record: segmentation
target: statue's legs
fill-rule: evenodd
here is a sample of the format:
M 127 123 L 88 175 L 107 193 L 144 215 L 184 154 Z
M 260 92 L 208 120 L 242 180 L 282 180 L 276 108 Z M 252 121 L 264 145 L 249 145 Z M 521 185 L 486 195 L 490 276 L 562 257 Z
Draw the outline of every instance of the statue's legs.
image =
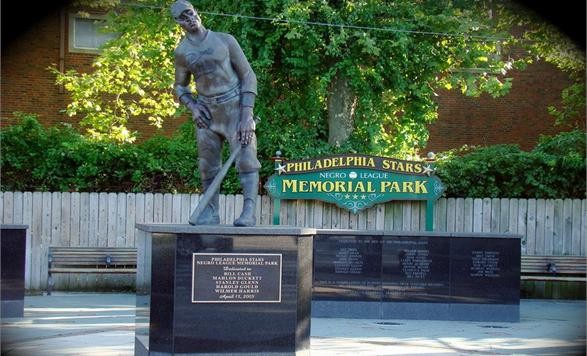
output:
M 199 168 L 203 186 L 203 191 L 206 192 L 221 167 L 221 150 L 223 142 L 223 138 L 210 130 L 206 129 L 198 129 L 197 133 L 198 137 Z M 196 221 L 196 225 L 215 225 L 220 223 L 219 212 L 219 193 L 217 190 Z
M 240 153 L 236 161 L 236 167 L 239 173 L 239 179 L 244 199 L 242 212 L 239 218 L 234 221 L 234 226 L 254 226 L 256 223 L 255 211 L 258 192 L 260 163 L 257 158 L 257 144 L 256 135 L 254 135 L 251 141 L 248 145 L 242 147 Z M 232 150 L 242 144 L 236 140 L 232 140 L 231 146 Z
M 212 197 L 206 207 L 202 212 L 196 221 L 196 225 L 216 225 L 220 223 L 219 213 L 219 195 L 218 190 Z M 204 193 L 208 188 L 214 179 L 207 179 L 202 181 L 204 190 Z
M 200 169 L 204 180 L 204 171 L 203 162 L 216 170 L 210 169 L 214 174 L 209 174 L 212 180 L 220 168 L 222 145 L 225 139 L 229 142 L 231 151 L 242 145 L 237 138 L 237 129 L 240 118 L 240 109 L 239 98 L 236 97 L 220 104 L 208 104 L 207 107 L 211 113 L 212 121 L 209 129 L 198 129 L 198 145 L 200 153 Z M 235 164 L 238 172 L 244 199 L 243 210 L 239 218 L 234 221 L 234 226 L 252 226 L 256 224 L 255 210 L 258 191 L 260 162 L 257 158 L 257 142 L 255 134 L 249 144 L 241 147 L 240 153 L 237 157 Z
M 256 223 L 256 218 L 255 213 L 258 191 L 259 175 L 257 170 L 253 172 L 245 173 L 239 173 L 240 182 L 244 197 L 243 210 L 239 218 L 234 221 L 234 226 L 254 226 Z

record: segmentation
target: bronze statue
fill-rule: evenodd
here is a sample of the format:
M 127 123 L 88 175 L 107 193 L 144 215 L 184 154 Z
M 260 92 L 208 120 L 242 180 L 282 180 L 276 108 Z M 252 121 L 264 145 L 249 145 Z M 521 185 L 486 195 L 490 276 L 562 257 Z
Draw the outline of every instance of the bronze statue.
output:
M 242 214 L 234 222 L 235 226 L 255 226 L 255 208 L 258 189 L 260 163 L 257 158 L 257 148 L 253 110 L 257 93 L 257 83 L 256 76 L 236 39 L 230 34 L 208 30 L 202 24 L 198 13 L 188 1 L 178 0 L 171 5 L 171 13 L 175 20 L 185 30 L 185 35 L 175 50 L 175 91 L 178 98 L 192 113 L 192 117 L 197 128 L 197 140 L 199 159 L 199 168 L 205 192 L 220 170 L 222 164 L 221 155 L 224 140 L 228 142 L 233 153 L 241 144 L 240 152 L 236 158 L 236 165 L 244 198 Z M 218 206 L 219 202 L 217 190 L 195 222 L 190 220 L 190 224 L 199 225 L 219 224 Z M 190 81 L 193 76 L 198 95 L 194 97 L 189 88 Z

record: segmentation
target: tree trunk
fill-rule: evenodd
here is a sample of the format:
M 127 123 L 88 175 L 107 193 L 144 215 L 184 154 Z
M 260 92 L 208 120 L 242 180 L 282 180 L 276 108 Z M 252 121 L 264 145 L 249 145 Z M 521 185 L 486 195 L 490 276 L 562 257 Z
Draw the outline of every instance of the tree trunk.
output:
M 328 141 L 330 145 L 336 146 L 340 146 L 348 139 L 354 128 L 354 122 L 355 110 L 357 102 L 357 98 L 348 84 L 348 78 L 338 72 L 330 82 L 327 101 L 328 113 L 329 135 Z

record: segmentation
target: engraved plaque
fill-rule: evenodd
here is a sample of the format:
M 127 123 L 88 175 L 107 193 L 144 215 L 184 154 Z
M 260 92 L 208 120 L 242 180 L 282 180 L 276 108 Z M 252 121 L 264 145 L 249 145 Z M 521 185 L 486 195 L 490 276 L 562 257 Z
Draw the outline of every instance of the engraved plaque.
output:
M 449 286 L 449 255 L 450 239 L 436 239 L 423 236 L 418 237 L 414 236 L 406 237 L 389 236 L 385 239 L 383 249 L 383 286 L 384 300 L 389 301 L 422 302 L 448 302 L 450 297 Z
M 473 238 L 460 237 L 453 239 L 451 247 L 451 293 L 453 301 L 462 303 L 497 304 L 519 304 L 520 282 L 519 274 L 520 266 L 520 243 L 514 239 L 477 237 Z
M 494 277 L 492 278 L 500 277 L 500 269 L 499 265 L 500 259 L 500 251 L 485 251 L 477 250 L 472 252 L 470 274 L 471 277 Z
M 379 301 L 381 297 L 381 237 L 365 235 L 353 236 L 319 235 L 314 239 L 314 269 L 313 298 L 319 300 L 346 300 Z
M 281 284 L 282 254 L 246 254 L 224 253 L 193 253 L 192 303 L 277 303 L 281 301 Z
M 351 247 L 345 247 L 340 249 L 336 253 L 336 260 L 333 262 L 336 275 L 337 274 L 362 274 L 363 266 L 363 256 L 357 248 Z

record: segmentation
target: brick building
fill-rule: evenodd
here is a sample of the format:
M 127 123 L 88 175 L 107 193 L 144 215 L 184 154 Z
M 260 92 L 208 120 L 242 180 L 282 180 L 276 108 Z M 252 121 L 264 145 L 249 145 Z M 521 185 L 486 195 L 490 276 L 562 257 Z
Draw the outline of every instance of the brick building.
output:
M 486 145 L 502 143 L 517 143 L 524 149 L 531 149 L 541 134 L 554 134 L 565 128 L 554 127 L 554 119 L 547 113 L 547 106 L 559 103 L 561 90 L 572 82 L 568 77 L 551 65 L 544 63 L 536 63 L 521 71 L 510 73 L 514 78 L 513 86 L 509 95 L 495 99 L 487 95 L 476 98 L 466 97 L 455 91 L 438 91 L 439 119 L 430 126 L 430 141 L 425 151 L 441 151 L 465 145 Z M 52 125 L 62 121 L 77 124 L 75 120 L 66 116 L 62 111 L 68 104 L 68 93 L 55 84 L 55 78 L 47 68 L 52 65 L 61 70 L 76 69 L 80 71 L 89 71 L 95 54 L 76 47 L 72 34 L 76 23 L 75 13 L 61 8 L 54 8 L 32 26 L 22 32 L 9 43 L 3 43 L 1 62 L 1 125 L 8 125 L 14 122 L 12 113 L 16 111 L 36 113 L 44 125 Z M 139 131 L 142 137 L 149 137 L 158 130 L 145 120 L 129 122 L 129 129 Z M 172 133 L 185 120 L 178 119 L 165 122 L 164 133 Z M 83 28 L 81 21 L 78 28 Z
M 554 119 L 547 111 L 548 106 L 560 104 L 561 91 L 572 83 L 567 75 L 548 63 L 540 62 L 528 66 L 525 71 L 515 71 L 507 74 L 513 78 L 512 87 L 508 95 L 498 98 L 492 98 L 489 94 L 484 94 L 477 98 L 467 97 L 455 91 L 438 90 L 437 102 L 439 107 L 438 120 L 429 126 L 430 134 L 427 150 L 437 152 L 465 145 L 519 144 L 524 149 L 529 150 L 535 145 L 540 135 L 552 135 L 569 128 L 554 125 Z M 580 121 L 585 122 L 585 115 Z

